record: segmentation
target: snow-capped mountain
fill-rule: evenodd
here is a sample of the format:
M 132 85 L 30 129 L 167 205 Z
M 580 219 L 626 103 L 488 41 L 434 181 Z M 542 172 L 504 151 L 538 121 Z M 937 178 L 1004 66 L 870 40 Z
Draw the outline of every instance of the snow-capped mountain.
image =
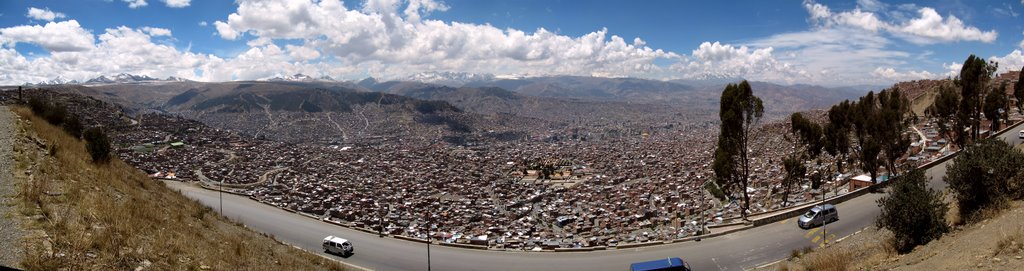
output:
M 76 80 L 69 80 L 61 76 L 57 76 L 57 77 L 51 80 L 43 81 L 40 82 L 35 85 L 57 85 L 72 84 L 76 84 L 80 83 Z
M 162 81 L 175 82 L 192 82 L 192 80 L 187 79 L 174 76 L 171 76 L 167 78 Z
M 301 73 L 298 73 L 293 75 L 277 76 L 270 78 L 262 79 L 257 81 L 282 82 L 337 82 L 334 78 L 326 75 L 315 78 Z
M 402 81 L 412 81 L 426 83 L 437 84 L 455 87 L 459 87 L 468 83 L 488 81 L 493 81 L 496 77 L 492 74 L 480 74 L 464 72 L 453 72 L 444 71 L 440 72 L 423 72 L 411 75 Z
M 126 73 L 122 73 L 110 77 L 103 75 L 89 80 L 84 83 L 88 84 L 119 83 L 144 82 L 151 81 L 160 81 L 160 79 L 155 78 L 145 75 L 135 75 Z

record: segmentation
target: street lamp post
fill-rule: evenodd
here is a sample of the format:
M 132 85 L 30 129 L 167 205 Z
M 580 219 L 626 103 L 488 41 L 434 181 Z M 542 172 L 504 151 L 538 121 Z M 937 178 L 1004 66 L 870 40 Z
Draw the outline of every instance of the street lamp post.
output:
M 430 233 L 430 227 L 432 227 L 428 225 L 427 230 L 427 236 L 428 234 L 427 243 L 427 253 L 428 267 L 428 271 L 432 270 L 431 269 L 431 263 L 430 250 L 430 246 L 432 242 L 432 237 Z
M 218 191 L 219 197 L 219 202 L 220 212 L 222 216 L 226 216 L 223 211 L 223 178 L 222 178 L 219 183 L 219 187 Z

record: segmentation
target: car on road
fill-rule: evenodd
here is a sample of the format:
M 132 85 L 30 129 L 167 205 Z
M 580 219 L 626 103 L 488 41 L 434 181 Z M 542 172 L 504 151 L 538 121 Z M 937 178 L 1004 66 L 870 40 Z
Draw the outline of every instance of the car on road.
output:
M 630 271 L 689 271 L 691 270 L 689 265 L 681 259 L 677 257 L 669 258 L 635 263 L 631 264 Z
M 345 239 L 339 237 L 333 236 L 327 236 L 323 241 L 322 245 L 325 252 L 331 254 L 337 254 L 343 256 L 347 256 L 352 254 L 354 250 L 352 243 Z
M 1019 131 L 1018 136 L 1020 139 L 1024 139 L 1024 129 L 1023 129 Z
M 807 212 L 799 217 L 797 222 L 799 227 L 804 228 L 810 228 L 832 222 L 838 220 L 838 210 L 831 204 L 816 205 Z

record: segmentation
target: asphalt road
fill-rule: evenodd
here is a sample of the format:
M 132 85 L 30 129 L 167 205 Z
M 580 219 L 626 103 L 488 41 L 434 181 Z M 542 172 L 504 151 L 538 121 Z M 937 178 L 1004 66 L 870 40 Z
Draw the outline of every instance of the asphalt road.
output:
M 873 225 L 879 211 L 876 202 L 883 194 L 877 193 L 862 196 L 837 205 L 840 219 L 824 228 L 800 229 L 793 218 L 751 229 L 695 242 L 686 242 L 638 248 L 585 252 L 513 252 L 464 249 L 434 245 L 430 246 L 431 266 L 434 270 L 627 270 L 630 263 L 669 257 L 681 257 L 696 270 L 745 270 L 786 258 L 793 249 L 820 246 L 826 240 L 831 242 Z M 310 251 L 322 253 L 320 242 L 326 235 L 335 235 L 348 239 L 354 244 L 355 254 L 345 258 L 328 255 L 344 262 L 375 270 L 427 270 L 427 245 L 390 238 L 380 238 L 376 235 L 333 225 L 279 209 L 243 197 L 224 193 L 223 198 L 223 212 L 225 216 L 240 221 L 252 229 L 274 235 L 277 239 Z M 167 182 L 168 186 L 215 209 L 219 208 L 219 193 L 178 182 Z M 931 178 L 930 187 L 940 189 L 946 187 L 943 178 L 948 161 L 931 168 L 925 174 Z M 1001 137 L 1013 144 L 1021 144 L 1016 127 Z

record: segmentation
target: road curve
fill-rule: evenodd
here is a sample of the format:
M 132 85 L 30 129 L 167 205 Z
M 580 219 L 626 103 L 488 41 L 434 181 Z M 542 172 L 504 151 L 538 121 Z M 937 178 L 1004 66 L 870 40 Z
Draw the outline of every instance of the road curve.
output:
M 879 212 L 876 201 L 883 194 L 868 194 L 839 204 L 840 220 L 828 225 L 826 234 L 820 227 L 807 230 L 798 228 L 793 218 L 743 231 L 703 240 L 629 249 L 614 249 L 590 252 L 513 252 L 464 249 L 432 245 L 430 249 L 432 270 L 628 270 L 629 263 L 668 257 L 682 257 L 696 270 L 745 270 L 785 258 L 795 249 L 820 245 L 826 238 L 830 242 L 872 225 Z M 427 248 L 425 244 L 389 238 L 381 238 L 376 235 L 323 222 L 263 204 L 245 197 L 224 193 L 223 198 L 223 214 L 244 224 L 257 231 L 272 234 L 279 240 L 321 254 L 320 242 L 326 235 L 337 235 L 351 240 L 355 247 L 355 254 L 346 258 L 328 255 L 344 262 L 375 270 L 427 270 Z M 218 192 L 204 189 L 185 183 L 169 181 L 167 186 L 180 191 L 184 195 L 216 209 L 220 204 Z M 927 169 L 926 176 L 931 178 L 930 187 L 940 189 L 945 187 L 943 179 L 948 161 Z M 1005 140 L 1015 145 L 1022 142 L 1016 137 L 1020 124 L 1001 136 Z

